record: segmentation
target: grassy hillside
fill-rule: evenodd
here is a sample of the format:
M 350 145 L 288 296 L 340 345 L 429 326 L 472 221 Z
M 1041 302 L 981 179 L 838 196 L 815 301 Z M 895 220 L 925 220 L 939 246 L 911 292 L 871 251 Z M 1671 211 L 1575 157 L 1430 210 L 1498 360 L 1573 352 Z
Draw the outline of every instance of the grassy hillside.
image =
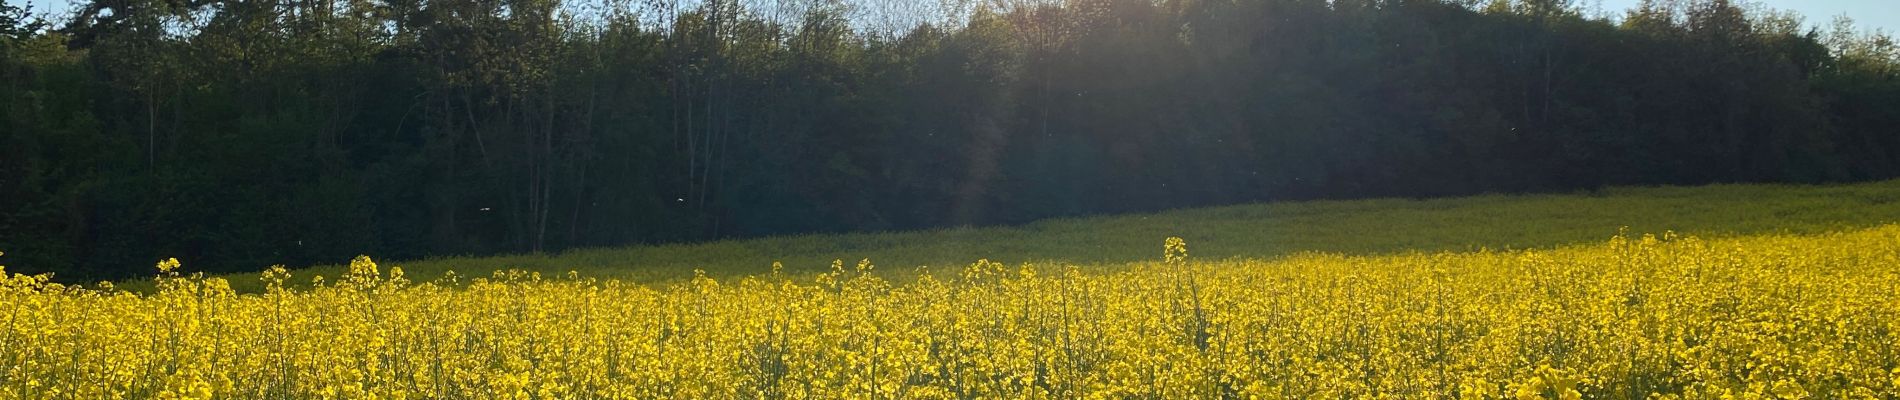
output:
M 1158 213 L 1050 220 L 1020 226 L 968 228 L 912 232 L 806 235 L 699 243 L 576 250 L 557 254 L 394 261 L 413 277 L 426 280 L 451 270 L 467 275 L 512 268 L 549 273 L 576 271 L 588 276 L 646 282 L 668 282 L 688 279 L 697 268 L 717 278 L 765 273 L 773 261 L 781 261 L 789 273 L 825 271 L 833 259 L 871 259 L 889 274 L 905 274 L 927 265 L 935 271 L 954 270 L 981 258 L 1004 262 L 1052 261 L 1104 268 L 1131 261 L 1156 259 L 1162 237 L 1179 236 L 1194 244 L 1197 259 L 1270 258 L 1301 252 L 1372 254 L 1417 251 L 1535 248 L 1605 240 L 1626 226 L 1633 233 L 1676 231 L 1710 238 L 1755 233 L 1813 233 L 1874 226 L 1900 220 L 1900 180 L 1848 185 L 1720 185 L 1693 187 L 1617 188 L 1585 193 L 1540 195 L 1493 195 L 1458 198 L 1288 202 L 1180 210 Z M 326 264 L 294 272 L 302 281 L 315 274 L 335 278 L 345 268 Z M 228 277 L 239 290 L 254 290 L 260 286 L 251 276 Z

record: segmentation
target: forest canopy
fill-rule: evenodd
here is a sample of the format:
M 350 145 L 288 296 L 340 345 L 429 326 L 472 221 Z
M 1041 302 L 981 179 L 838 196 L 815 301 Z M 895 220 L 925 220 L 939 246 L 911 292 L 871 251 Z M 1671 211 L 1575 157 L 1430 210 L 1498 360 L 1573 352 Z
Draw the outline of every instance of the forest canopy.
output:
M 754 0 L 95 0 L 50 23 L 16 7 L 0 7 L 0 246 L 17 272 L 55 272 L 61 280 L 118 279 L 141 275 L 158 259 L 177 256 L 214 273 L 340 261 L 362 253 L 385 258 L 556 251 L 567 248 L 814 232 L 905 229 L 1023 222 L 1041 218 L 1276 200 L 1588 190 L 1610 185 L 1857 181 L 1900 177 L 1900 48 L 1887 35 L 1724 0 L 1650 1 L 1633 10 L 1602 16 L 1562 0 L 1471 1 L 1415 0 Z

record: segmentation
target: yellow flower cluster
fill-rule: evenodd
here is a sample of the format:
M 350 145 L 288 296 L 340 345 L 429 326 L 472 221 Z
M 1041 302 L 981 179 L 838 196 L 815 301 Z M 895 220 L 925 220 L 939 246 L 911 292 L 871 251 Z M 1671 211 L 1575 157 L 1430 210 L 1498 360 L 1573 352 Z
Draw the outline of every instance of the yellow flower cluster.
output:
M 1683 237 L 1617 237 L 1605 243 L 1548 250 L 1371 256 L 1301 255 L 1279 260 L 1189 261 L 1184 241 L 1169 239 L 1162 259 L 1113 272 L 1087 273 L 1075 267 L 1001 264 L 983 259 L 948 278 L 926 273 L 900 284 L 881 279 L 869 260 L 813 276 L 779 272 L 725 282 L 704 276 L 664 287 L 504 271 L 482 278 L 414 282 L 361 257 L 348 274 L 309 290 L 284 288 L 292 274 L 278 267 L 264 273 L 267 293 L 235 295 L 223 280 L 178 276 L 176 259 L 160 263 L 159 290 L 151 295 L 65 286 L 18 274 L 0 279 L 0 399 L 208 398 L 620 398 L 1407 398 L 1518 399 L 1893 398 L 1900 390 L 1900 225 L 1816 236 L 1761 236 L 1707 241 Z

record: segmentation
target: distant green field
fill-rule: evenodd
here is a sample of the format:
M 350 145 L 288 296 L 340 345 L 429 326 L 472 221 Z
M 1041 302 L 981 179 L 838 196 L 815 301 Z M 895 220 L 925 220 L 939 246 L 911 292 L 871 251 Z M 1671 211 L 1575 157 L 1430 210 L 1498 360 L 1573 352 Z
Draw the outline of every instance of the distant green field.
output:
M 717 278 L 766 273 L 774 261 L 782 262 L 787 272 L 825 271 L 835 258 L 848 264 L 868 257 L 883 273 L 899 276 L 914 273 L 920 265 L 937 272 L 949 272 L 982 258 L 1009 263 L 1055 261 L 1106 270 L 1131 261 L 1157 259 L 1162 238 L 1179 235 L 1191 243 L 1197 259 L 1272 258 L 1302 252 L 1369 254 L 1422 251 L 1541 248 L 1607 239 L 1626 226 L 1631 233 L 1684 232 L 1710 238 L 1755 233 L 1814 233 L 1867 227 L 1900 221 L 1900 180 L 1848 185 L 1719 185 L 1695 187 L 1614 188 L 1588 193 L 1532 195 L 1490 195 L 1458 198 L 1283 202 L 1178 210 L 1155 213 L 1048 220 L 1025 225 L 904 232 L 802 235 L 701 243 L 583 249 L 552 254 L 438 258 L 422 260 L 384 260 L 383 264 L 400 266 L 415 280 L 430 280 L 452 270 L 464 276 L 483 276 L 498 269 L 522 269 L 552 275 L 576 271 L 585 276 L 653 283 L 690 279 L 695 268 Z M 295 270 L 296 282 L 318 275 L 334 278 L 344 270 L 336 264 Z M 258 280 L 248 274 L 226 276 L 239 291 L 258 290 Z M 142 282 L 125 282 L 127 288 L 140 288 Z

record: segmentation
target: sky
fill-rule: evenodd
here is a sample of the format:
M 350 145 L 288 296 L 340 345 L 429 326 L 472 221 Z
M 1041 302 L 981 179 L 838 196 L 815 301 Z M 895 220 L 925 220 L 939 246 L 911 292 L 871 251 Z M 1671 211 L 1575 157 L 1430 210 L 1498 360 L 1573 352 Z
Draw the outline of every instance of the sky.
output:
M 1750 0 L 1770 7 L 1798 11 L 1807 18 L 1807 24 L 1826 28 L 1835 16 L 1846 15 L 1854 19 L 1862 30 L 1880 29 L 1892 34 L 1900 31 L 1900 0 Z M 80 0 L 0 0 L 12 5 L 31 4 L 35 10 L 62 13 Z M 1641 0 L 1576 0 L 1583 4 L 1599 4 L 1601 9 L 1617 14 L 1638 4 Z M 901 1 L 924 1 L 920 0 L 896 0 Z

